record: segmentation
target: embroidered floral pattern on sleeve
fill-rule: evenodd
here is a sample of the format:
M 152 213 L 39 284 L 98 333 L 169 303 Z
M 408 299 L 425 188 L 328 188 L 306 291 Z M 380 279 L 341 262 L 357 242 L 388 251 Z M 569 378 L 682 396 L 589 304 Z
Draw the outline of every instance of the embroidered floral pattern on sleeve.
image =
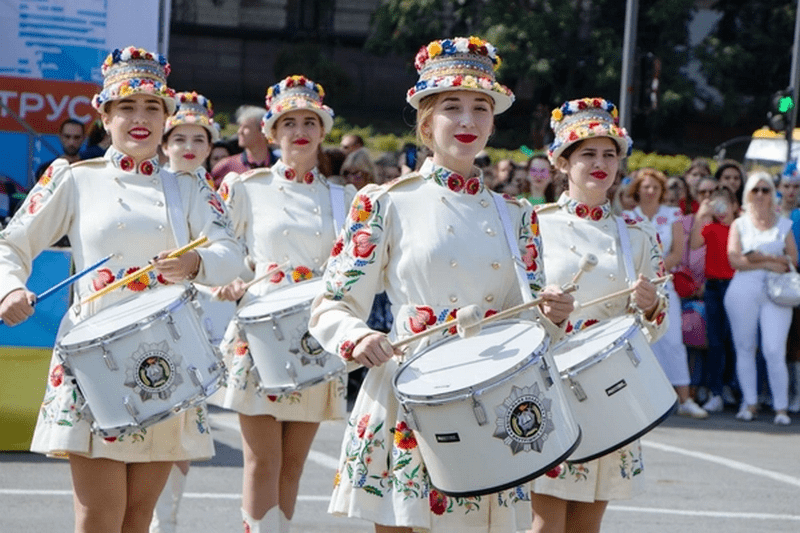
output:
M 329 264 L 325 277 L 325 296 L 333 300 L 341 300 L 350 289 L 365 273 L 363 268 L 374 263 L 377 257 L 376 247 L 383 233 L 383 215 L 381 211 L 381 202 L 371 198 L 365 194 L 359 194 L 354 199 L 349 214 L 342 232 L 332 248 Z
M 527 279 L 533 296 L 535 297 L 545 284 L 545 275 L 543 266 L 542 245 L 542 238 L 539 229 L 538 215 L 531 209 L 523 209 L 520 224 L 520 229 L 518 240 L 522 260 L 525 265 Z

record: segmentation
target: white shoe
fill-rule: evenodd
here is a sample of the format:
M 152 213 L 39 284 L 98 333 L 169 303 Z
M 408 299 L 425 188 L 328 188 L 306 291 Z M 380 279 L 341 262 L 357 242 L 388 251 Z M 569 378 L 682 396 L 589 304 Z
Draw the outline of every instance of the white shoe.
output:
M 703 419 L 708 417 L 708 412 L 696 404 L 693 399 L 689 398 L 678 406 L 677 414 L 681 416 L 685 416 L 697 419 Z
M 774 424 L 777 425 L 787 426 L 791 424 L 791 420 L 787 414 L 783 413 L 777 413 L 773 421 Z
M 241 512 L 243 520 L 244 530 L 247 533 L 275 533 L 281 531 L 281 511 L 277 505 L 268 510 L 261 520 L 257 520 L 253 518 L 242 508 Z
M 705 411 L 709 412 L 722 412 L 724 408 L 724 403 L 721 396 L 715 395 L 711 395 L 709 399 L 704 403 L 702 407 Z
M 746 406 L 742 406 L 739 411 L 736 415 L 736 419 L 748 422 L 753 420 L 755 417 L 754 413 Z

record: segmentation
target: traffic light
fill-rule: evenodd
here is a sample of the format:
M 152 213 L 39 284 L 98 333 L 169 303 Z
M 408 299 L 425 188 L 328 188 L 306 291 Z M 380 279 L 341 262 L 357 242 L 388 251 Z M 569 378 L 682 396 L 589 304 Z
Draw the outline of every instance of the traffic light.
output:
M 773 94 L 771 100 L 771 106 L 770 110 L 767 114 L 770 128 L 775 131 L 783 132 L 789 127 L 790 121 L 790 114 L 795 107 L 795 103 L 793 97 L 793 88 L 786 88 L 788 89 L 778 91 Z

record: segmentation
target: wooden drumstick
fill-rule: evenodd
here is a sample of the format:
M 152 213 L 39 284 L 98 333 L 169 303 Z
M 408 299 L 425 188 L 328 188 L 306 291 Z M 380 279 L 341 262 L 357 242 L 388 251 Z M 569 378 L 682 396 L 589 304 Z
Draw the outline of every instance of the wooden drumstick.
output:
M 290 263 L 288 260 L 282 263 L 275 266 L 270 269 L 262 275 L 258 277 L 243 285 L 243 289 L 246 291 L 252 286 L 265 279 L 277 273 L 287 267 Z
M 112 283 L 95 293 L 87 297 L 81 301 L 81 305 L 88 303 L 101 297 L 116 289 L 129 283 L 133 280 L 142 275 L 148 273 L 156 267 L 152 264 L 151 264 L 127 275 Z M 165 257 L 168 259 L 178 257 L 191 250 L 208 242 L 208 236 L 203 236 L 186 245 L 173 251 Z
M 621 296 L 629 295 L 636 290 L 632 287 L 615 292 L 586 302 L 585 303 L 575 302 L 575 309 L 584 308 L 611 300 Z M 672 274 L 650 280 L 654 285 L 663 283 L 671 279 Z
M 576 286 L 578 281 L 584 272 L 588 272 L 594 269 L 597 265 L 599 261 L 596 255 L 589 253 L 582 255 L 579 265 L 579 270 L 575 274 L 569 284 L 562 286 L 562 290 L 563 289 L 570 286 Z

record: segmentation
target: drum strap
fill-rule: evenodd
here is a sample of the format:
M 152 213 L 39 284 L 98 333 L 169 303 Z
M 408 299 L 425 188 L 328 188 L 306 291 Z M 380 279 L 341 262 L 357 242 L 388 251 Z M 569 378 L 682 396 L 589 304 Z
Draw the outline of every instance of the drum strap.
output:
M 506 202 L 502 195 L 492 192 L 490 192 L 495 203 L 513 259 L 518 280 L 524 302 L 528 302 L 533 299 L 527 277 L 520 254 L 519 247 L 517 243 L 511 223 Z
M 334 234 L 338 235 L 344 224 L 345 218 L 345 203 L 344 188 L 340 185 L 329 182 L 330 190 L 330 198 L 334 221 Z
M 629 232 L 626 223 L 622 217 L 615 217 L 618 228 L 620 242 L 626 274 L 627 280 L 629 284 L 635 282 L 637 278 L 633 264 Z
M 160 171 L 160 175 L 164 190 L 168 218 L 178 247 L 183 246 L 189 242 L 188 230 L 175 174 L 162 167 Z

